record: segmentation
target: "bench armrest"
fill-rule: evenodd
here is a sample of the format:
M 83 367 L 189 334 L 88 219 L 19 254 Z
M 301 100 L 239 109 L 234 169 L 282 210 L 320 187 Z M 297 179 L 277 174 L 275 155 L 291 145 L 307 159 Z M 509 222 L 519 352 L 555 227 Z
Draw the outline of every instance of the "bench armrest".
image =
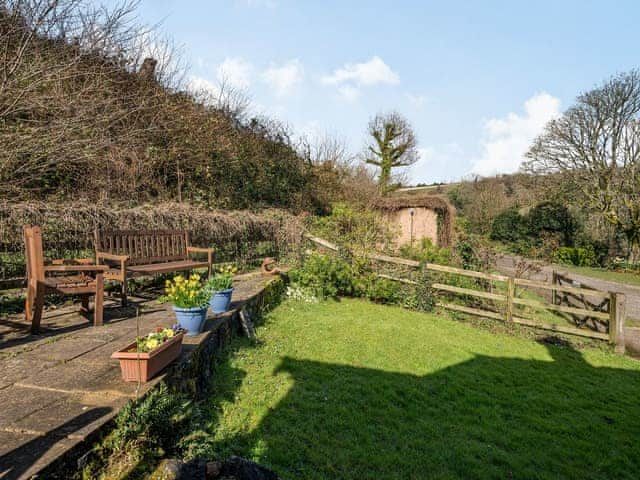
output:
M 118 255 L 105 252 L 96 252 L 96 256 L 98 260 L 102 259 L 105 260 L 109 260 L 121 262 L 125 262 L 129 260 L 129 256 L 125 255 Z
M 207 276 L 211 276 L 212 272 L 213 255 L 214 249 L 212 248 L 204 248 L 188 246 L 187 249 L 187 254 L 198 253 L 206 253 L 207 255 L 208 268 L 207 272 Z
M 212 248 L 206 248 L 194 247 L 190 246 L 188 247 L 187 248 L 187 252 L 190 253 L 213 253 L 214 249 Z

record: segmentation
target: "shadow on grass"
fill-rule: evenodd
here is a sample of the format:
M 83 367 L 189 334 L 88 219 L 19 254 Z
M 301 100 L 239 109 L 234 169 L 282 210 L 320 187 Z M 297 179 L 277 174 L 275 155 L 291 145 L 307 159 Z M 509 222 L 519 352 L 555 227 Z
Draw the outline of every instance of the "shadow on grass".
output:
M 290 375 L 295 383 L 284 399 L 265 416 L 255 431 L 229 438 L 215 445 L 216 454 L 225 458 L 232 454 L 252 457 L 278 472 L 284 479 L 305 478 L 319 479 L 328 478 L 358 479 L 369 478 L 636 478 L 640 467 L 640 374 L 622 369 L 593 367 L 584 361 L 581 354 L 565 346 L 545 345 L 554 360 L 546 361 L 482 356 L 421 376 L 285 357 L 276 370 L 277 374 Z

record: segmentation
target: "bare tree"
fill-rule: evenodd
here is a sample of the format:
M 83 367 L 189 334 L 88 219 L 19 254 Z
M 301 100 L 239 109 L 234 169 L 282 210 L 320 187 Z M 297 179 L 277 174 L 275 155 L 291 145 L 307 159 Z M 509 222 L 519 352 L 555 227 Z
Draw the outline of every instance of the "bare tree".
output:
M 559 118 L 550 122 L 542 135 L 537 138 L 527 154 L 528 160 L 524 165 L 525 170 L 538 174 L 555 174 L 561 178 L 564 188 L 575 193 L 569 197 L 599 214 L 627 238 L 630 256 L 640 245 L 640 71 L 630 71 L 613 77 L 598 87 L 578 97 L 575 104 Z
M 391 190 L 392 169 L 411 165 L 418 160 L 417 140 L 411 125 L 402 115 L 396 112 L 391 112 L 376 115 L 368 124 L 368 133 L 371 138 L 366 148 L 365 157 L 365 162 L 380 169 L 378 180 L 380 189 L 383 194 Z

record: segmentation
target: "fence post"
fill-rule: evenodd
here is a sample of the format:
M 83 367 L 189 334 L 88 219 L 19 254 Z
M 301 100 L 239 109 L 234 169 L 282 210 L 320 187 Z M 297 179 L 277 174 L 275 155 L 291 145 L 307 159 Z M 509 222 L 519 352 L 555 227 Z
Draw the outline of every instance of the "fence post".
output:
M 515 283 L 513 277 L 509 277 L 507 283 L 507 291 L 506 314 L 506 321 L 510 324 L 513 320 L 513 299 L 515 295 Z
M 610 296 L 610 303 L 609 312 L 610 316 L 609 325 L 609 331 L 610 343 L 614 344 L 616 353 L 625 354 L 625 348 L 624 327 L 626 314 L 625 295 L 617 292 L 609 292 Z
M 558 282 L 557 274 L 556 269 L 552 270 L 551 283 L 552 285 L 556 285 Z M 551 303 L 555 305 L 556 303 L 557 305 L 557 300 L 556 296 L 557 296 L 556 290 L 554 287 L 551 291 Z

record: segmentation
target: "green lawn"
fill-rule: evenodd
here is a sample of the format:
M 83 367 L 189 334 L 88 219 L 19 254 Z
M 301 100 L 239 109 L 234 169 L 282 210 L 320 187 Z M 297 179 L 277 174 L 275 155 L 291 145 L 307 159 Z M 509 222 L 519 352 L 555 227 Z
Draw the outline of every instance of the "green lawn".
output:
M 285 479 L 295 479 L 550 478 L 636 478 L 640 467 L 640 362 L 595 349 L 576 351 L 480 330 L 442 316 L 425 314 L 354 300 L 316 304 L 284 303 L 271 314 L 266 324 L 258 329 L 259 344 L 252 346 L 245 340 L 237 340 L 235 353 L 219 367 L 214 387 L 217 393 L 209 401 L 210 431 L 214 438 L 214 453 L 224 457 L 233 454 L 249 457 L 272 468 Z

